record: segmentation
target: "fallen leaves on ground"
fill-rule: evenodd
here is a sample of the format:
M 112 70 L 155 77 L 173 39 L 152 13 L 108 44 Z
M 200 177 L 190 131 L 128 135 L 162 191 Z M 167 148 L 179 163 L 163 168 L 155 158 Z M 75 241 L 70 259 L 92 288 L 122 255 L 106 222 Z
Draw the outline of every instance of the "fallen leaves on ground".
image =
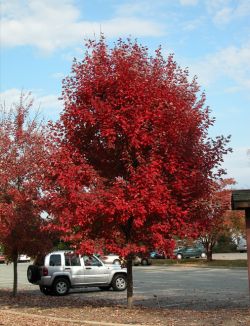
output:
M 20 292 L 16 297 L 12 297 L 10 291 L 6 290 L 0 290 L 0 325 L 37 326 L 53 325 L 54 326 L 63 326 L 76 324 L 81 325 L 90 325 L 83 321 L 94 321 L 98 323 L 97 325 L 102 325 L 102 322 L 132 325 L 155 325 L 169 326 L 186 325 L 203 326 L 207 325 L 244 326 L 250 325 L 250 309 L 245 308 L 231 309 L 211 309 L 203 310 L 167 308 L 148 308 L 136 306 L 132 309 L 128 309 L 124 306 L 116 303 L 115 300 L 111 301 L 93 299 L 91 303 L 82 297 L 66 296 L 67 297 L 45 296 L 39 293 L 35 294 L 28 291 Z M 57 318 L 62 318 L 62 320 L 57 320 Z

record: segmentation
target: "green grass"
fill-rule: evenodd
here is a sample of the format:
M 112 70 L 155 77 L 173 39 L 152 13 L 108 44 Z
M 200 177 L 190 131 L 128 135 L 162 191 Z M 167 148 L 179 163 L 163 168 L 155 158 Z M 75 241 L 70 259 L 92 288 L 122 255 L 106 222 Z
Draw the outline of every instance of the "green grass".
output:
M 184 259 L 180 260 L 172 259 L 153 259 L 152 261 L 152 265 L 189 265 L 201 267 L 247 267 L 247 260 L 213 260 L 209 262 L 205 259 Z

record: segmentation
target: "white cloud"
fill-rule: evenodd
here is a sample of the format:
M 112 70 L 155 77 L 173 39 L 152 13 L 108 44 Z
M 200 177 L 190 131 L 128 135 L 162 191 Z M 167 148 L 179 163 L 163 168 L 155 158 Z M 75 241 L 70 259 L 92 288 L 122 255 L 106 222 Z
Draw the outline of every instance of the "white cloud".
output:
M 206 86 L 210 85 L 219 79 L 226 78 L 230 80 L 235 84 L 228 91 L 243 89 L 250 91 L 250 43 L 240 47 L 232 46 L 222 49 L 216 53 L 208 55 L 197 62 L 190 65 L 191 71 L 197 75 L 201 84 Z
M 55 72 L 57 73 L 53 73 L 51 76 L 52 78 L 62 80 L 65 76 L 65 74 L 61 72 Z
M 61 101 L 58 100 L 58 95 L 51 94 L 45 95 L 41 95 L 42 92 L 37 90 L 38 91 L 31 92 L 30 99 L 34 99 L 34 103 L 33 107 L 35 111 L 39 110 L 39 111 L 44 118 L 56 119 L 60 116 L 59 115 L 62 110 L 62 105 Z M 0 93 L 0 104 L 5 106 L 6 110 L 11 109 L 12 105 L 19 102 L 21 93 L 28 94 L 28 92 L 27 91 L 14 88 L 6 90 Z
M 217 25 L 222 24 L 226 24 L 230 22 L 232 18 L 233 14 L 233 9 L 229 7 L 224 7 L 226 8 L 223 8 L 217 12 L 216 13 L 213 19 L 213 20 Z
M 32 45 L 46 52 L 51 52 L 58 48 L 64 48 L 68 46 L 82 42 L 84 38 L 99 35 L 100 29 L 108 37 L 127 36 L 131 34 L 138 36 L 158 36 L 163 34 L 163 28 L 158 22 L 126 15 L 120 15 L 107 20 L 93 22 L 80 20 L 80 12 L 74 5 L 73 0 L 44 0 L 42 1 L 38 0 L 26 1 L 28 0 L 12 1 L 3 0 L 3 17 L 1 21 L 1 42 L 2 46 L 11 47 L 25 45 Z
M 191 5 L 192 6 L 197 5 L 199 0 L 180 0 L 180 4 L 184 6 L 188 6 Z
M 241 1 L 237 8 L 236 8 L 235 12 L 237 16 L 237 17 L 241 17 L 250 15 L 250 2 L 245 0 L 246 1 Z
M 204 21 L 204 16 L 200 16 L 202 17 L 199 17 L 195 19 L 187 21 L 183 21 L 185 22 L 182 24 L 184 32 L 188 31 L 189 32 L 195 30 L 201 26 Z
M 207 0 L 206 3 L 206 7 L 208 11 L 208 12 L 212 17 L 213 22 L 217 25 L 225 25 L 231 22 L 231 21 L 239 19 L 250 15 L 250 1 L 246 0 L 239 0 L 235 1 L 229 0 Z
M 14 104 L 12 103 L 18 103 L 20 99 L 20 96 L 22 91 L 18 89 L 14 88 L 13 89 L 9 89 L 0 93 L 0 104 L 5 106 L 4 107 L 7 109 L 12 108 L 10 107 Z
M 128 18 L 129 17 L 118 17 L 120 18 L 115 18 L 108 21 L 104 21 L 101 25 L 102 32 L 103 32 L 108 36 L 114 37 L 119 36 L 127 36 L 132 34 L 139 36 L 158 36 L 163 35 L 163 30 L 161 26 L 156 23 L 145 20 L 132 17 Z M 96 31 L 100 30 L 100 24 L 96 23 Z
M 235 148 L 233 153 L 229 154 L 225 157 L 224 166 L 227 170 L 228 174 L 227 177 L 233 178 L 235 179 L 237 183 L 235 187 L 235 188 L 250 189 L 250 155 L 248 155 L 248 151 L 250 147 L 250 143 L 248 148 Z
M 208 10 L 209 13 L 213 13 L 213 12 L 218 10 L 229 5 L 231 2 L 231 0 L 206 0 L 206 6 Z
M 116 15 L 120 17 L 128 16 L 132 16 L 137 15 L 135 16 L 142 15 L 140 16 L 146 15 L 155 14 L 156 7 L 157 8 L 158 8 L 157 4 L 147 0 L 138 0 L 136 1 L 128 1 L 124 3 L 120 3 L 118 2 L 115 6 Z

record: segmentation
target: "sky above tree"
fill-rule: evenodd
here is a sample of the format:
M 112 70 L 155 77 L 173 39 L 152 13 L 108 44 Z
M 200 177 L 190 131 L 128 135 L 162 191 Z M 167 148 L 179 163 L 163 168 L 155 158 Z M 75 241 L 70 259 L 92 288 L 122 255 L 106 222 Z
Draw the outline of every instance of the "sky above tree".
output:
M 80 60 L 84 54 L 84 40 L 90 38 L 98 39 L 101 32 L 104 33 L 110 45 L 120 37 L 125 38 L 129 36 L 148 46 L 152 55 L 160 43 L 165 54 L 174 53 L 176 61 L 183 67 L 189 67 L 190 76 L 197 75 L 201 90 L 205 90 L 207 97 L 207 104 L 211 107 L 212 115 L 216 117 L 215 126 L 210 129 L 211 136 L 232 134 L 232 145 L 234 152 L 225 158 L 224 166 L 228 171 L 228 177 L 233 177 L 237 182 L 236 188 L 250 188 L 250 161 L 246 150 L 250 148 L 250 76 L 250 0 L 157 0 L 153 1 L 141 0 L 42 0 L 0 0 L 1 20 L 0 100 L 8 106 L 19 98 L 21 90 L 32 91 L 36 105 L 45 117 L 56 120 L 63 106 L 57 98 L 61 95 L 62 79 L 70 73 L 73 57 Z

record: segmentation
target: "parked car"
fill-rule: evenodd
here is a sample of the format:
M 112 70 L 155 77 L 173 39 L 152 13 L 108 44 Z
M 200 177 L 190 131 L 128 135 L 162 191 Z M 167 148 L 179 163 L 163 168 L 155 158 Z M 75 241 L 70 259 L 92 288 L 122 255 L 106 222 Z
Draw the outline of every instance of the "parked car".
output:
M 247 251 L 247 244 L 246 239 L 242 238 L 241 237 L 237 245 L 236 250 L 242 253 Z
M 140 265 L 144 266 L 151 265 L 152 263 L 152 262 L 151 258 L 144 255 L 138 255 L 134 256 L 133 260 L 133 264 L 136 266 Z
M 1 251 L 0 254 L 0 263 L 5 263 L 5 257 Z
M 150 253 L 150 258 L 155 259 L 165 259 L 166 257 L 165 252 L 161 251 L 154 251 Z
M 122 259 L 120 259 L 119 255 L 113 254 L 109 254 L 107 255 L 103 255 L 97 256 L 106 264 L 114 264 L 121 265 L 122 261 Z
M 30 262 L 31 258 L 29 256 L 25 255 L 19 255 L 18 262 Z
M 97 256 L 106 264 L 110 264 L 125 265 L 126 263 L 124 259 L 115 254 L 109 254 L 107 255 L 103 255 Z M 137 266 L 140 265 L 146 266 L 151 264 L 151 260 L 150 257 L 143 256 L 139 255 L 135 255 L 133 259 L 133 265 Z
M 190 258 L 205 258 L 206 256 L 205 250 L 203 246 L 199 245 L 200 246 L 188 246 L 180 247 L 176 249 L 174 249 L 173 253 L 177 259 Z
M 37 285 L 40 287 L 40 291 L 46 295 L 53 294 L 60 296 L 66 295 L 69 291 L 70 288 L 83 287 L 98 287 L 102 290 L 108 290 L 112 287 L 114 291 L 124 291 L 127 287 L 127 270 L 118 265 L 111 265 L 109 266 L 105 264 L 95 255 L 79 255 L 70 251 L 55 251 L 45 256 L 44 263 L 42 266 L 34 265 L 29 265 L 27 271 L 27 277 L 29 282 Z

